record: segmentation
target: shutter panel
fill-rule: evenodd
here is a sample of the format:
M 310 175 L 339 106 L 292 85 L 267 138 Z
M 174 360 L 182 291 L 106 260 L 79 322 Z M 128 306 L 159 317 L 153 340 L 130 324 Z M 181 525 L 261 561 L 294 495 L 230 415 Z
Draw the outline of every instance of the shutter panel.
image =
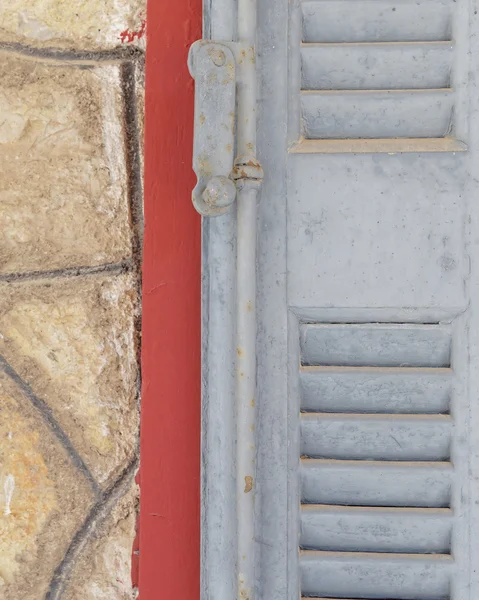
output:
M 443 381 L 446 374 L 450 379 L 451 331 L 442 325 L 392 324 L 319 324 L 301 326 L 301 375 L 304 371 L 316 387 L 309 386 L 306 405 L 310 411 L 301 413 L 301 515 L 300 560 L 302 593 L 309 596 L 335 598 L 393 598 L 403 600 L 435 600 L 449 597 L 452 523 L 450 506 L 453 469 L 450 460 L 452 421 L 449 411 L 449 395 L 437 414 L 431 406 L 425 414 L 403 412 L 409 403 L 410 388 L 404 387 L 404 370 L 419 383 L 423 374 L 432 382 L 436 375 Z M 330 393 L 321 386 L 321 380 L 330 379 L 329 390 L 337 390 L 345 374 L 354 376 L 354 387 L 347 392 L 349 403 L 338 410 L 335 405 L 339 393 Z M 354 390 L 360 390 L 372 372 L 380 378 L 374 389 L 359 395 L 356 404 Z M 372 395 L 384 396 L 389 393 L 396 401 L 382 406 Z M 321 396 L 321 411 L 311 411 L 311 397 Z M 370 406 L 363 404 L 371 398 Z
M 235 446 L 246 442 L 235 437 L 234 403 L 235 355 L 244 351 L 234 343 L 236 278 L 235 211 L 204 223 L 204 271 L 203 536 L 203 600 L 238 600 L 237 497 L 246 492 L 254 499 L 254 546 L 255 585 L 247 600 L 477 600 L 479 596 L 479 545 L 479 436 L 479 205 L 477 198 L 479 175 L 479 31 L 478 6 L 458 0 L 257 0 L 258 157 L 265 172 L 258 204 L 256 394 L 249 404 L 256 409 L 254 482 L 246 486 L 235 480 Z M 237 17 L 234 0 L 210 0 L 206 9 L 213 36 L 229 38 Z

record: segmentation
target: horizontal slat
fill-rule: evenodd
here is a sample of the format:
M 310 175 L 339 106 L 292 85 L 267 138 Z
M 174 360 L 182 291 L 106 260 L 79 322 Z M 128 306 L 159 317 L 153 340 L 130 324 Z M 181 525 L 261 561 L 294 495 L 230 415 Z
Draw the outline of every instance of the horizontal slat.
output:
M 445 136 L 449 133 L 453 106 L 453 94 L 449 89 L 437 90 L 340 91 L 301 91 L 303 135 L 310 139 L 389 138 L 414 138 L 431 137 L 435 138 Z
M 302 367 L 300 372 L 301 406 L 302 410 L 336 412 L 355 412 L 359 413 L 372 412 L 395 413 L 443 413 L 449 410 L 452 379 L 452 371 L 447 369 L 389 368 L 374 368 L 354 367 L 350 368 L 334 367 Z
M 424 461 L 448 460 L 450 456 L 450 444 L 452 421 L 450 417 L 443 415 L 358 415 L 304 413 L 301 418 L 301 453 L 307 456 L 340 459 L 366 459 Z
M 383 552 L 442 553 L 446 554 L 450 552 L 452 521 L 452 513 L 450 509 L 422 509 L 371 507 L 348 507 L 321 505 L 302 505 L 301 510 L 301 533 L 300 544 L 305 548 L 324 550 L 346 551 Z
M 302 138 L 291 146 L 288 151 L 292 154 L 326 154 L 349 153 L 388 153 L 388 154 L 430 152 L 436 153 L 449 152 L 467 152 L 467 145 L 463 142 L 451 137 L 443 138 L 405 138 L 399 139 L 395 138 L 371 139 L 337 139 L 323 140 Z
M 310 0 L 302 2 L 303 18 L 303 41 L 308 42 L 373 42 L 410 41 L 445 41 L 451 39 L 451 6 L 453 2 L 446 0 L 368 0 L 361 2 L 350 0 Z
M 450 73 L 454 46 L 448 42 L 420 43 L 325 44 L 303 44 L 301 49 L 302 67 L 302 90 L 359 90 L 448 88 L 450 83 Z
M 302 501 L 306 503 L 369 506 L 448 507 L 450 502 L 452 467 L 450 463 L 418 462 L 345 461 L 318 459 L 302 459 L 301 466 Z
M 322 324 L 318 325 L 301 325 L 301 346 L 302 364 L 307 365 L 368 366 L 448 367 L 450 363 L 450 331 L 447 327 L 438 325 L 394 324 Z
M 303 551 L 300 556 L 301 584 L 302 593 L 308 595 L 322 595 L 331 598 L 382 598 L 406 600 L 435 600 L 449 598 L 450 583 L 453 561 L 449 555 L 418 555 L 359 553 L 339 553 L 315 551 Z

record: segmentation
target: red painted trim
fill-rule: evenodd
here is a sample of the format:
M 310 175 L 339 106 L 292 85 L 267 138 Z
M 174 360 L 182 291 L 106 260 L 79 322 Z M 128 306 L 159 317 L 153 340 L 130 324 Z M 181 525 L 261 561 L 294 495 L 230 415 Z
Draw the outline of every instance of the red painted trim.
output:
M 145 169 L 145 231 L 143 269 L 143 308 L 142 377 L 140 544 L 139 587 L 141 600 L 169 600 L 174 597 L 191 600 L 199 599 L 200 529 L 200 270 L 200 219 L 191 205 L 191 191 L 195 181 L 191 168 L 193 105 L 193 84 L 186 66 L 188 49 L 192 42 L 201 37 L 201 0 L 149 0 L 147 15 Z

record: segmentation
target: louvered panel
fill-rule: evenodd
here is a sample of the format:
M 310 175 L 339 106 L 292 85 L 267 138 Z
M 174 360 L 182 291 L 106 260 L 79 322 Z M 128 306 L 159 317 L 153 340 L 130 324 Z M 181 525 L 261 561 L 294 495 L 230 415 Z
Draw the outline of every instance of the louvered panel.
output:
M 301 102 L 304 135 L 309 139 L 388 138 L 402 138 L 443 137 L 450 132 L 453 104 L 453 95 L 449 89 L 438 90 L 332 91 L 302 91 Z
M 452 422 L 450 417 L 442 415 L 351 415 L 306 413 L 301 416 L 301 454 L 311 457 L 342 459 L 366 459 L 418 461 L 437 461 L 449 459 Z
M 450 461 L 453 421 L 448 413 L 452 389 L 451 330 L 447 324 L 329 324 L 300 325 L 300 383 L 302 411 L 301 420 L 301 547 L 308 550 L 301 554 L 302 593 L 316 597 L 418 600 L 449 598 L 449 574 L 452 527 L 451 497 L 454 472 Z
M 436 600 L 449 598 L 451 573 L 453 564 L 451 557 L 447 555 L 421 555 L 399 554 L 327 552 L 317 551 L 302 551 L 300 558 L 300 564 L 302 580 L 302 591 L 304 595 L 323 596 L 331 598 L 366 598 L 408 600 Z
M 343 461 L 320 459 L 301 459 L 302 501 L 308 503 L 334 504 L 368 506 L 448 507 L 450 503 L 452 476 L 452 467 L 450 463 L 442 462 L 422 462 Z
M 427 509 L 368 507 L 350 507 L 323 505 L 303 505 L 301 509 L 301 532 L 300 543 L 303 548 L 322 550 L 405 553 L 449 553 L 451 546 L 452 513 L 450 509 Z
M 453 0 L 367 0 L 360 2 L 352 0 L 307 0 L 302 2 L 303 24 L 303 42 L 384 42 L 425 41 L 445 41 L 451 39 L 451 27 Z
M 302 90 L 347 90 L 410 89 L 436 89 L 449 87 L 453 53 L 453 45 L 449 42 L 431 42 L 427 43 L 382 43 L 302 44 L 301 49 L 302 75 Z
M 302 4 L 302 43 L 299 49 L 301 66 L 301 138 L 293 151 L 297 152 L 408 151 L 448 151 L 464 148 L 455 137 L 454 109 L 455 95 L 452 88 L 454 61 L 454 46 L 452 42 L 453 0 L 366 0 L 362 3 L 351 0 L 303 0 Z M 377 140 L 375 145 L 358 147 L 353 141 Z
M 316 325 L 302 325 L 300 332 L 302 365 L 366 366 L 405 366 L 428 367 L 450 367 L 450 331 L 447 326 L 435 325 L 397 324 L 320 324 Z
M 300 369 L 301 410 L 310 411 L 364 413 L 372 412 L 395 413 L 445 413 L 449 411 L 452 380 L 452 373 L 451 369 L 394 368 L 328 367 L 306 366 Z

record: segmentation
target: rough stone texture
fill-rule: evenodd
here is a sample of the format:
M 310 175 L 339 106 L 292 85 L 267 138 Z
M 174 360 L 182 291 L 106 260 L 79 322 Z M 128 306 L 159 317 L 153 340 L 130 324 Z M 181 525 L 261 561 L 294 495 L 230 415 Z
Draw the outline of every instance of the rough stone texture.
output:
M 138 422 L 138 410 L 136 398 L 137 362 L 136 364 L 134 319 L 137 311 L 136 284 L 132 276 L 97 276 L 86 278 L 59 279 L 3 284 L 0 288 L 0 352 L 15 370 L 31 387 L 34 393 L 46 402 L 97 480 L 103 485 L 110 484 L 132 459 L 136 451 Z
M 95 50 L 100 49 L 110 49 L 124 43 L 143 44 L 145 24 L 146 0 L 3 0 L 0 4 L 0 38 L 5 42 L 18 42 L 32 46 Z
M 137 596 L 137 591 L 133 589 L 131 582 L 131 554 L 132 538 L 135 532 L 136 517 L 138 501 L 138 491 L 137 486 L 133 484 L 108 513 L 105 519 L 99 523 L 94 533 L 76 562 L 74 571 L 69 585 L 64 596 L 64 600 L 81 600 L 93 598 L 97 600 L 134 600 Z M 115 573 L 115 578 L 105 578 L 105 573 Z
M 119 67 L 111 65 L 86 69 L 42 62 L 0 53 L 0 206 L 0 273 L 25 272 L 118 262 L 130 256 L 132 247 L 127 196 L 125 153 L 122 126 L 122 98 L 120 94 Z
M 142 229 L 143 48 L 146 0 L 0 0 L 0 531 L 0 600 L 133 600 L 136 596 L 130 572 L 139 494 L 132 482 L 138 462 L 139 386 L 139 281 Z
M 42 416 L 12 380 L 0 372 L 0 403 L 1 409 L 0 432 L 0 600 L 24 600 L 32 598 L 44 598 L 54 570 L 69 546 L 72 536 L 84 519 L 92 503 L 93 495 L 90 486 L 84 476 L 74 467 L 68 454 L 44 422 Z

